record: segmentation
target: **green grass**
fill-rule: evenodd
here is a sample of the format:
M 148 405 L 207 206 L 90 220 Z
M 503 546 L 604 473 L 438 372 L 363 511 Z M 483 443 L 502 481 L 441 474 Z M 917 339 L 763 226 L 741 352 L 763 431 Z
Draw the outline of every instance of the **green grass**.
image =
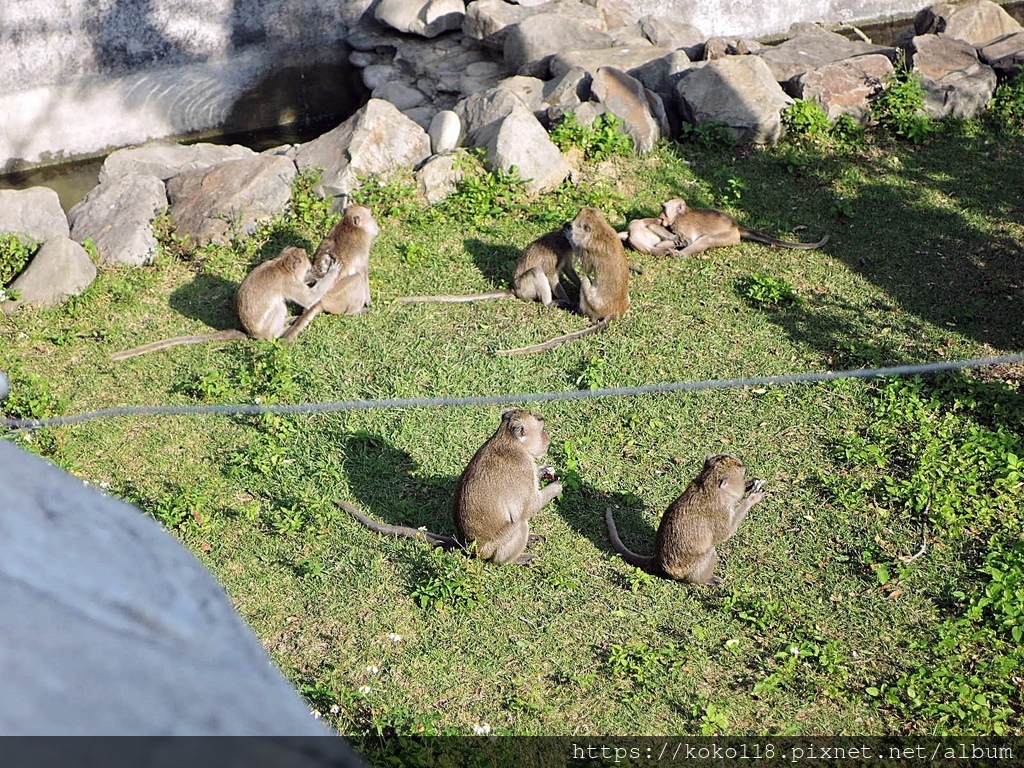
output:
M 73 473 L 132 501 L 170 528 L 216 574 L 276 662 L 325 719 L 372 754 L 413 753 L 418 745 L 388 735 L 471 734 L 485 722 L 495 734 L 745 734 L 1021 733 L 1019 609 L 1024 572 L 1020 548 L 1024 406 L 1018 367 L 905 382 L 852 382 L 549 403 L 540 407 L 552 438 L 549 458 L 565 481 L 565 494 L 536 518 L 534 530 L 548 537 L 531 568 L 493 567 L 367 532 L 332 504 L 342 497 L 382 520 L 451 532 L 448 502 L 459 472 L 497 423 L 501 407 L 396 409 L 279 417 L 182 416 L 108 419 L 8 438 L 47 455 Z M 462 196 L 430 210 L 416 201 L 401 177 L 363 192 L 383 226 L 372 256 L 373 311 L 361 317 L 320 317 L 293 347 L 241 342 L 182 347 L 116 364 L 109 353 L 164 336 L 231 327 L 233 289 L 253 263 L 289 244 L 314 245 L 332 220 L 326 209 L 303 195 L 292 212 L 247 242 L 192 254 L 175 242 L 151 269 L 103 269 L 95 285 L 64 308 L 23 312 L 0 320 L 0 366 L 12 374 L 9 415 L 69 413 L 120 404 L 323 401 L 356 398 L 487 395 L 777 374 L 1011 353 L 1024 348 L 1021 202 L 1007 174 L 1024 163 L 1023 139 L 974 124 L 930 132 L 917 146 L 873 134 L 856 138 L 804 136 L 759 152 L 701 140 L 646 155 L 581 161 L 577 181 L 535 202 L 524 201 L 515 178 L 475 176 Z M 465 305 L 397 305 L 390 300 L 406 294 L 476 292 L 506 286 L 518 250 L 586 204 L 598 204 L 619 228 L 673 196 L 731 211 L 745 224 L 791 240 L 832 239 L 823 251 L 792 251 L 745 243 L 684 260 L 630 256 L 645 272 L 632 278 L 630 312 L 605 332 L 532 357 L 497 357 L 492 351 L 532 343 L 585 325 L 581 317 L 511 300 Z M 647 576 L 612 555 L 602 516 L 611 505 L 626 545 L 648 553 L 661 512 L 697 472 L 706 453 L 738 453 L 770 493 L 721 551 L 723 588 L 699 589 Z

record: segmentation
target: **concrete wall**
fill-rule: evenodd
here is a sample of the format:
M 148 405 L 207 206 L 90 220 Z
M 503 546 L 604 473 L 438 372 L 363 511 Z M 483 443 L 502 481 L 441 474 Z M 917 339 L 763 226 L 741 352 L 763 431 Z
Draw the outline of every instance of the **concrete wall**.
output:
M 348 68 L 344 39 L 377 0 L 0 0 L 0 173 L 67 160 L 158 137 L 174 137 L 221 129 L 227 132 L 277 125 L 320 113 L 346 116 L 366 98 L 357 75 Z M 917 12 L 927 0 L 621 0 L 642 12 L 670 15 L 690 22 L 709 35 L 763 36 L 784 33 L 794 21 L 849 22 Z
M 344 104 L 324 104 L 323 87 L 333 86 L 336 100 L 344 100 L 343 86 L 359 87 L 358 78 L 344 81 L 348 52 L 343 42 L 347 33 L 373 0 L 0 0 L 0 172 L 55 162 L 153 138 L 190 134 L 226 126 L 237 129 L 287 122 L 297 114 L 325 110 L 344 114 Z M 295 73 L 285 84 L 274 76 L 283 71 Z

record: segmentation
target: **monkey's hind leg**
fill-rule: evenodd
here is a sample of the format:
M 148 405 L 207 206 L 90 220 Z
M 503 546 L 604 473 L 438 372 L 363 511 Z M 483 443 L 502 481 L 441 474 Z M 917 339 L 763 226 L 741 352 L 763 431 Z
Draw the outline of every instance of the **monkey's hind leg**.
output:
M 672 578 L 694 584 L 713 586 L 723 583 L 722 579 L 714 575 L 713 571 L 719 562 L 719 557 L 716 550 L 713 546 L 689 567 L 684 569 L 676 567 L 665 567 L 665 573 Z
M 506 564 L 514 562 L 518 564 L 525 564 L 534 558 L 533 554 L 524 554 L 529 538 L 529 526 L 522 522 L 519 523 L 508 523 L 498 533 L 479 548 L 480 558 L 488 559 L 497 564 Z

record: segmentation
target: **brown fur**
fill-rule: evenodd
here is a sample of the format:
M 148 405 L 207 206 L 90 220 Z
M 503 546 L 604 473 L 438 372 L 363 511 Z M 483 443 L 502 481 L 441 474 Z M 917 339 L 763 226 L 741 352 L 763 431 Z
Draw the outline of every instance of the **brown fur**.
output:
M 314 256 L 313 263 L 315 271 L 324 270 L 331 263 L 339 264 L 339 276 L 336 283 L 319 302 L 309 307 L 285 334 L 284 341 L 291 341 L 321 312 L 332 314 L 359 314 L 371 306 L 371 300 L 368 273 L 370 251 L 375 238 L 379 233 L 379 228 L 369 208 L 355 204 L 347 208 L 341 221 L 335 224 L 320 244 Z
M 673 251 L 674 255 L 687 256 L 703 252 L 709 248 L 738 245 L 742 238 L 773 246 L 800 249 L 817 249 L 829 242 L 827 234 L 817 243 L 798 243 L 780 240 L 757 230 L 747 228 L 741 225 L 728 213 L 715 209 L 692 209 L 681 199 L 675 198 L 663 204 L 659 221 L 677 236 L 689 244 L 680 251 Z
M 236 302 L 237 314 L 244 331 L 232 329 L 210 334 L 172 337 L 110 355 L 116 361 L 177 345 L 250 338 L 268 340 L 281 338 L 288 327 L 288 313 L 287 302 L 291 301 L 304 307 L 314 306 L 332 288 L 339 276 L 338 268 L 332 266 L 321 273 L 313 287 L 306 284 L 317 278 L 318 272 L 313 267 L 305 250 L 287 246 L 280 255 L 259 264 L 244 278 L 237 291 Z
M 514 297 L 524 301 L 537 301 L 549 307 L 555 301 L 566 306 L 572 304 L 560 282 L 560 274 L 578 286 L 579 280 L 572 265 L 573 251 L 563 232 L 558 230 L 543 235 L 526 246 L 517 259 L 514 270 L 511 289 L 476 294 L 413 296 L 398 298 L 399 302 L 439 302 L 454 303 Z
M 607 222 L 599 209 L 586 206 L 564 229 L 565 235 L 573 250 L 580 284 L 579 310 L 593 321 L 592 325 L 585 329 L 560 336 L 538 344 L 516 349 L 498 351 L 502 355 L 527 354 L 548 349 L 574 339 L 605 329 L 611 321 L 620 318 L 627 310 L 630 303 L 628 288 L 630 267 L 618 234 Z
M 638 252 L 656 256 L 675 255 L 685 244 L 682 238 L 676 235 L 663 226 L 658 218 L 633 219 L 628 223 L 626 231 L 619 233 L 620 239 L 625 243 Z
M 546 453 L 550 442 L 541 418 L 528 410 L 512 409 L 503 412 L 499 428 L 477 451 L 464 470 L 457 483 L 451 509 L 456 532 L 454 538 L 408 527 L 387 525 L 373 520 L 348 504 L 338 503 L 365 526 L 379 533 L 410 538 L 424 538 L 435 545 L 449 548 L 458 547 L 475 552 L 480 558 L 501 564 L 530 562 L 534 555 L 523 553 L 529 542 L 540 538 L 529 534 L 529 520 L 562 491 L 562 483 L 554 481 L 541 490 L 539 483 L 541 476 L 549 473 L 550 468 L 537 466 L 536 461 Z
M 716 585 L 723 581 L 712 573 L 719 560 L 715 546 L 730 538 L 753 506 L 765 497 L 760 480 L 744 481 L 745 467 L 738 458 L 724 453 L 707 457 L 700 473 L 676 500 L 671 503 L 663 516 L 655 539 L 655 555 L 641 556 L 630 551 L 619 538 L 611 509 L 606 511 L 606 522 L 613 547 L 631 564 L 649 571 L 693 584 Z

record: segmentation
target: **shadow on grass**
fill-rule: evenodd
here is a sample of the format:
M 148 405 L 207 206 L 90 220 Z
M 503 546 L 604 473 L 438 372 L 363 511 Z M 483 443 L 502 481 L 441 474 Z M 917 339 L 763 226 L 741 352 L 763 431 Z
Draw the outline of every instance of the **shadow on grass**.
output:
M 469 238 L 464 243 L 467 252 L 472 256 L 480 271 L 497 290 L 510 288 L 516 261 L 523 249 L 513 245 L 490 243 L 485 242 L 476 238 Z
M 219 276 L 205 273 L 195 275 L 192 281 L 177 288 L 170 293 L 169 304 L 172 309 L 187 317 L 198 320 L 216 330 L 239 328 L 235 307 L 236 284 Z

